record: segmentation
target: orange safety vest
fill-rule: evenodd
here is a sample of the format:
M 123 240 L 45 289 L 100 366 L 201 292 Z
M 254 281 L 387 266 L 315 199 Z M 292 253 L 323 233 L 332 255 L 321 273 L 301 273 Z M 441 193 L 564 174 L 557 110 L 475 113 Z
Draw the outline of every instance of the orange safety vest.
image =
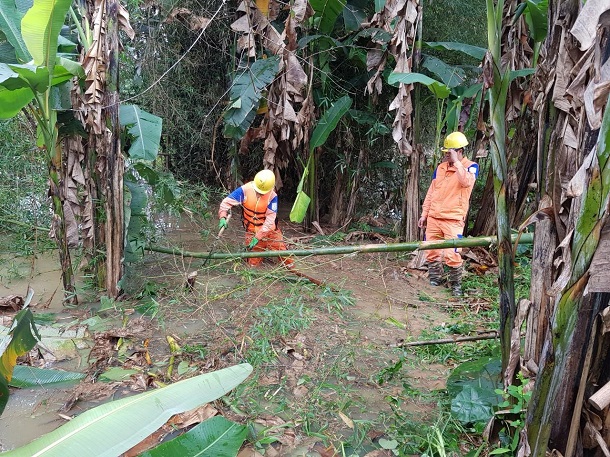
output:
M 245 229 L 251 232 L 256 233 L 264 223 L 267 210 L 269 204 L 276 194 L 273 190 L 263 195 L 258 195 L 254 189 L 252 183 L 248 183 L 242 187 L 244 194 L 244 200 L 242 203 L 242 222 Z M 277 219 L 276 221 L 276 229 L 277 227 Z

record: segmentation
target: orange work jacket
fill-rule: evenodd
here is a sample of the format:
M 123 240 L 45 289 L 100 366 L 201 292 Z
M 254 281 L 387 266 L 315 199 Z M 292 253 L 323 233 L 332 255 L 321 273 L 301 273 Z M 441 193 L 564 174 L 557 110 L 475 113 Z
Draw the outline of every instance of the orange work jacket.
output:
M 469 206 L 469 201 L 479 169 L 478 164 L 463 157 L 460 162 L 450 166 L 448 162 L 442 162 L 434 172 L 432 181 L 422 207 L 422 216 L 440 219 L 444 219 L 465 221 Z
M 242 208 L 242 220 L 244 227 L 248 232 L 253 232 L 258 239 L 264 238 L 269 232 L 277 229 L 277 195 L 273 189 L 266 194 L 262 195 L 256 193 L 252 182 L 248 182 L 235 190 L 221 202 L 219 212 L 219 217 L 226 217 L 228 210 L 235 205 L 241 204 Z

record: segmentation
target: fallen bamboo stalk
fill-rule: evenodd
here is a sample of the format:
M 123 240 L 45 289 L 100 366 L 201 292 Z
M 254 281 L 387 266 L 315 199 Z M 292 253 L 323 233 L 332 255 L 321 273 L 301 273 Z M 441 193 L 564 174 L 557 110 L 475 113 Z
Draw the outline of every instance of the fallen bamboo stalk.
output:
M 497 237 L 491 236 L 484 236 L 435 241 L 422 241 L 399 243 L 355 245 L 301 250 L 269 251 L 245 251 L 228 253 L 210 252 L 195 252 L 172 248 L 168 248 L 148 245 L 144 248 L 149 251 L 186 257 L 210 259 L 230 259 L 239 258 L 304 256 L 321 255 L 330 255 L 360 253 L 389 252 L 411 252 L 417 250 L 421 250 L 486 246 L 497 244 Z M 519 244 L 533 244 L 533 233 L 524 233 L 519 239 Z M 517 236 L 513 234 L 512 242 L 517 241 Z
M 607 407 L 610 403 L 610 381 L 603 386 L 594 394 L 589 398 L 588 402 L 593 406 L 599 411 L 601 411 Z
M 455 337 L 442 339 L 407 342 L 396 345 L 396 347 L 404 347 L 419 346 L 439 344 L 447 344 L 461 342 L 466 342 L 500 338 L 497 332 L 475 336 Z

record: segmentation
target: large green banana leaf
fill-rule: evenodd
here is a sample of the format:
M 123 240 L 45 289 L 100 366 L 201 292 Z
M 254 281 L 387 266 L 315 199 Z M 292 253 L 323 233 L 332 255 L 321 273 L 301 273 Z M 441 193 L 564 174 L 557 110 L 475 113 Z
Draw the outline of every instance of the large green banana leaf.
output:
M 4 410 L 9 397 L 8 384 L 11 380 L 16 362 L 18 357 L 27 353 L 35 346 L 40 339 L 39 335 L 34 324 L 34 318 L 32 313 L 28 307 L 18 312 L 14 318 L 12 325 L 7 335 L 0 342 L 0 415 Z
M 451 92 L 448 86 L 434 79 L 420 73 L 400 73 L 392 72 L 388 78 L 388 83 L 391 85 L 395 85 L 399 83 L 407 84 L 420 83 L 425 85 L 433 93 L 436 98 L 443 99 L 447 98 Z
M 321 33 L 330 34 L 338 17 L 343 11 L 346 4 L 346 0 L 308 0 L 315 12 L 315 16 L 320 18 L 318 29 Z
M 225 137 L 236 139 L 241 139 L 254 119 L 263 93 L 268 85 L 275 79 L 279 66 L 279 56 L 272 56 L 266 59 L 260 59 L 254 62 L 250 68 L 237 75 L 231 88 L 230 95 L 231 104 L 228 110 L 224 114 L 225 126 L 224 131 Z
M 199 424 L 188 432 L 149 451 L 142 453 L 137 457 L 232 457 L 236 456 L 247 435 L 247 427 L 228 420 L 221 416 L 215 416 Z
M 23 15 L 18 11 L 14 0 L 0 0 L 0 29 L 13 49 L 13 53 L 15 56 L 17 61 L 26 62 L 32 60 L 22 36 L 21 29 L 21 22 Z
M 456 42 L 424 42 L 424 45 L 433 49 L 439 50 L 443 50 L 458 51 L 470 56 L 478 60 L 482 60 L 485 56 L 487 49 L 467 44 Z
M 137 159 L 152 161 L 156 159 L 160 146 L 160 142 L 162 130 L 162 119 L 159 117 L 142 110 L 137 105 L 121 105 L 119 109 L 119 117 L 121 126 L 126 127 L 128 132 L 134 140 L 131 145 L 128 152 L 131 159 L 139 160 Z
M 51 73 L 56 61 L 58 37 L 64 22 L 72 0 L 35 0 L 32 7 L 26 13 L 21 22 L 22 37 L 34 61 L 34 64 L 38 66 L 48 66 Z
M 313 151 L 317 147 L 322 146 L 325 142 L 330 134 L 336 127 L 341 118 L 347 113 L 351 106 L 353 101 L 348 95 L 342 97 L 333 103 L 330 108 L 326 111 L 318 122 L 312 134 L 310 142 L 310 151 Z
M 252 366 L 248 364 L 241 364 L 181 381 L 163 388 L 150 391 L 101 405 L 84 413 L 52 432 L 47 434 L 27 445 L 15 450 L 0 454 L 4 457 L 72 457 L 94 456 L 99 457 L 116 457 L 137 444 L 165 423 L 171 416 L 191 409 L 222 396 L 245 380 L 252 370 Z
M 422 66 L 438 77 L 442 82 L 450 88 L 453 88 L 461 85 L 465 82 L 467 77 L 464 69 L 458 66 L 450 65 L 434 56 L 425 55 L 422 62 Z
M 54 385 L 58 384 L 73 383 L 84 378 L 85 374 L 81 373 L 50 369 L 44 369 L 30 366 L 16 365 L 9 385 L 13 387 L 23 388 Z

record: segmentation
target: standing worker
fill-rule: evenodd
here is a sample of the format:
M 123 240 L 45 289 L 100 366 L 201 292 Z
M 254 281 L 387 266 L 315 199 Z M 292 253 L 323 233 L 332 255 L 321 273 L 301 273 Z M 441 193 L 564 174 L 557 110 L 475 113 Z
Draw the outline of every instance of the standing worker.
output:
M 228 212 L 234 205 L 242 205 L 242 222 L 246 230 L 245 241 L 248 250 L 256 251 L 273 250 L 286 250 L 286 246 L 283 240 L 283 235 L 277 224 L 278 197 L 274 190 L 275 180 L 274 172 L 270 170 L 262 170 L 255 175 L 254 180 L 247 183 L 236 189 L 225 198 L 221 202 L 218 214 L 219 218 L 219 229 L 226 228 L 228 224 L 227 217 Z M 292 258 L 280 258 L 281 263 L 289 269 L 293 268 L 294 263 Z M 264 258 L 247 258 L 247 263 L 252 266 L 257 266 L 261 264 Z
M 444 141 L 444 146 L 441 150 L 445 153 L 444 159 L 433 173 L 432 180 L 422 207 L 422 214 L 418 222 L 420 228 L 426 227 L 425 236 L 426 241 L 462 238 L 465 221 L 469 206 L 469 201 L 479 169 L 478 164 L 469 160 L 464 155 L 464 147 L 468 145 L 468 141 L 463 133 L 457 131 L 448 135 Z M 425 254 L 428 264 L 429 280 L 431 285 L 436 286 L 441 284 L 443 276 L 443 261 L 449 268 L 449 285 L 453 295 L 462 296 L 461 282 L 463 261 L 458 248 L 425 250 Z

